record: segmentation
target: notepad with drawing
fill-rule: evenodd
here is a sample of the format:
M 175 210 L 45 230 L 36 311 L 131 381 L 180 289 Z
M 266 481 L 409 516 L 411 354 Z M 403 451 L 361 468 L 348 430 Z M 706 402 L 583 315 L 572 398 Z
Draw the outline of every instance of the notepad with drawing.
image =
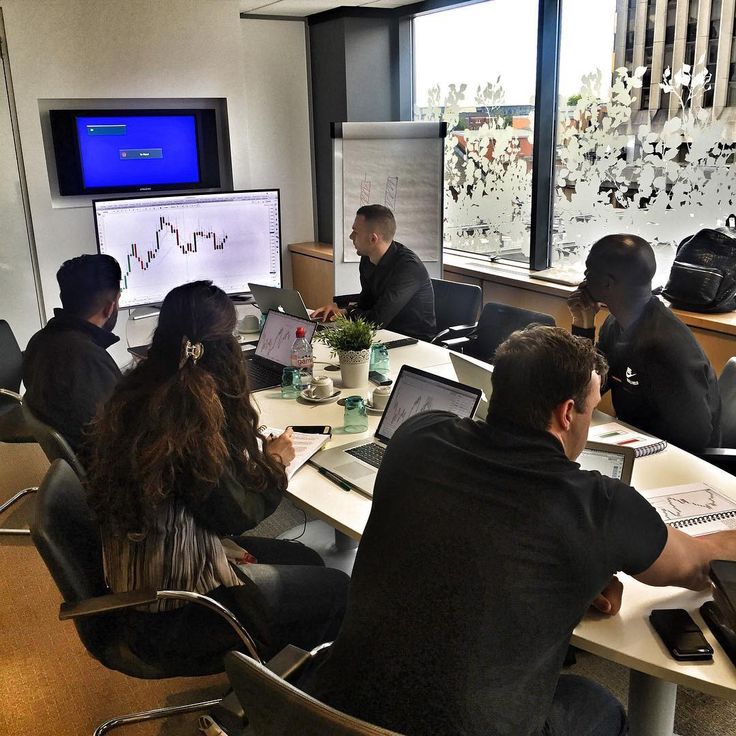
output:
M 658 488 L 640 492 L 655 508 L 666 523 L 693 536 L 699 536 L 720 531 L 736 529 L 736 503 L 722 492 L 703 482 Z
M 319 450 L 328 442 L 331 437 L 330 435 L 293 432 L 293 444 L 295 452 L 295 457 L 287 467 L 286 472 L 289 479 Z M 271 427 L 261 427 L 260 429 L 267 438 L 269 435 L 278 436 L 285 430 Z
M 631 447 L 635 452 L 636 457 L 651 455 L 662 451 L 668 446 L 666 441 L 631 428 L 619 422 L 615 421 L 589 428 L 588 438 L 593 441 L 615 445 Z

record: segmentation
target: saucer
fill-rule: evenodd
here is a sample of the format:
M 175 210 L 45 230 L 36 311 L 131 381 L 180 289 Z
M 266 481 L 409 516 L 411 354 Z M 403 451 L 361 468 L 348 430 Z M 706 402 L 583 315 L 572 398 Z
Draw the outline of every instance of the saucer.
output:
M 329 403 L 336 400 L 340 395 L 340 390 L 335 390 L 335 392 L 329 396 L 325 397 L 313 397 L 308 394 L 305 389 L 300 392 L 301 398 L 308 402 L 315 403 Z
M 259 334 L 260 332 L 260 328 L 256 328 L 258 329 L 250 330 L 244 330 L 238 329 L 238 333 L 241 335 L 252 335 Z
M 371 400 L 366 400 L 364 403 L 367 411 L 373 414 L 382 414 L 386 408 L 378 408 L 373 406 Z

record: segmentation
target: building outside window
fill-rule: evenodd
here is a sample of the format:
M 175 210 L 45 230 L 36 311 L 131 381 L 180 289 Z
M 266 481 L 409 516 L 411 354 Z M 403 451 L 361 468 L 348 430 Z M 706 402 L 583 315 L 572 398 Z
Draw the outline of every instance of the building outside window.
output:
M 556 268 L 582 269 L 590 245 L 601 236 L 617 232 L 636 233 L 653 243 L 659 264 L 658 280 L 665 281 L 678 243 L 702 227 L 719 227 L 736 208 L 736 17 L 733 0 L 711 0 L 706 9 L 696 0 L 563 0 L 560 63 L 550 260 Z M 445 164 L 445 247 L 491 257 L 523 261 L 528 258 L 531 209 L 531 165 L 534 153 L 534 102 L 537 0 L 495 0 L 487 3 L 449 9 L 414 19 L 414 107 L 416 119 L 445 119 L 449 125 Z

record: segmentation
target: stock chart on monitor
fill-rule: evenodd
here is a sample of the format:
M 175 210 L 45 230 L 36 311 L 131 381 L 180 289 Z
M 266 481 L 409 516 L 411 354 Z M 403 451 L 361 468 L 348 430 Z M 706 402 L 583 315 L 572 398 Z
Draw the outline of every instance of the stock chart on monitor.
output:
M 115 257 L 121 267 L 122 274 L 120 308 L 158 304 L 173 287 L 190 281 L 209 279 L 229 294 L 247 292 L 249 282 L 281 287 L 279 190 L 253 191 L 94 201 L 94 208 L 99 252 Z

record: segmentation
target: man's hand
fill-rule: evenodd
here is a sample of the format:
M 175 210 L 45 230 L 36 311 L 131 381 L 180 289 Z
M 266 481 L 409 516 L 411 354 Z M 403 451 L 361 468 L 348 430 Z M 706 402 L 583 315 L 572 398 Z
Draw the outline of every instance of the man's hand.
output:
M 582 282 L 574 292 L 568 297 L 567 302 L 568 307 L 572 316 L 572 325 L 578 327 L 588 329 L 595 327 L 595 317 L 600 309 L 600 304 L 594 301 L 587 290 L 585 282 Z
M 318 308 L 311 313 L 311 319 L 315 320 L 319 320 L 323 322 L 331 322 L 335 320 L 338 315 L 346 316 L 347 310 L 339 308 L 336 303 L 331 303 L 331 304 Z
M 621 607 L 623 591 L 623 585 L 619 579 L 614 575 L 606 586 L 596 597 L 591 604 L 591 608 L 600 612 L 610 615 L 614 615 L 618 613 Z
M 295 451 L 293 445 L 293 429 L 287 428 L 282 434 L 277 437 L 269 436 L 266 440 L 265 452 L 273 457 L 286 467 L 295 458 Z

